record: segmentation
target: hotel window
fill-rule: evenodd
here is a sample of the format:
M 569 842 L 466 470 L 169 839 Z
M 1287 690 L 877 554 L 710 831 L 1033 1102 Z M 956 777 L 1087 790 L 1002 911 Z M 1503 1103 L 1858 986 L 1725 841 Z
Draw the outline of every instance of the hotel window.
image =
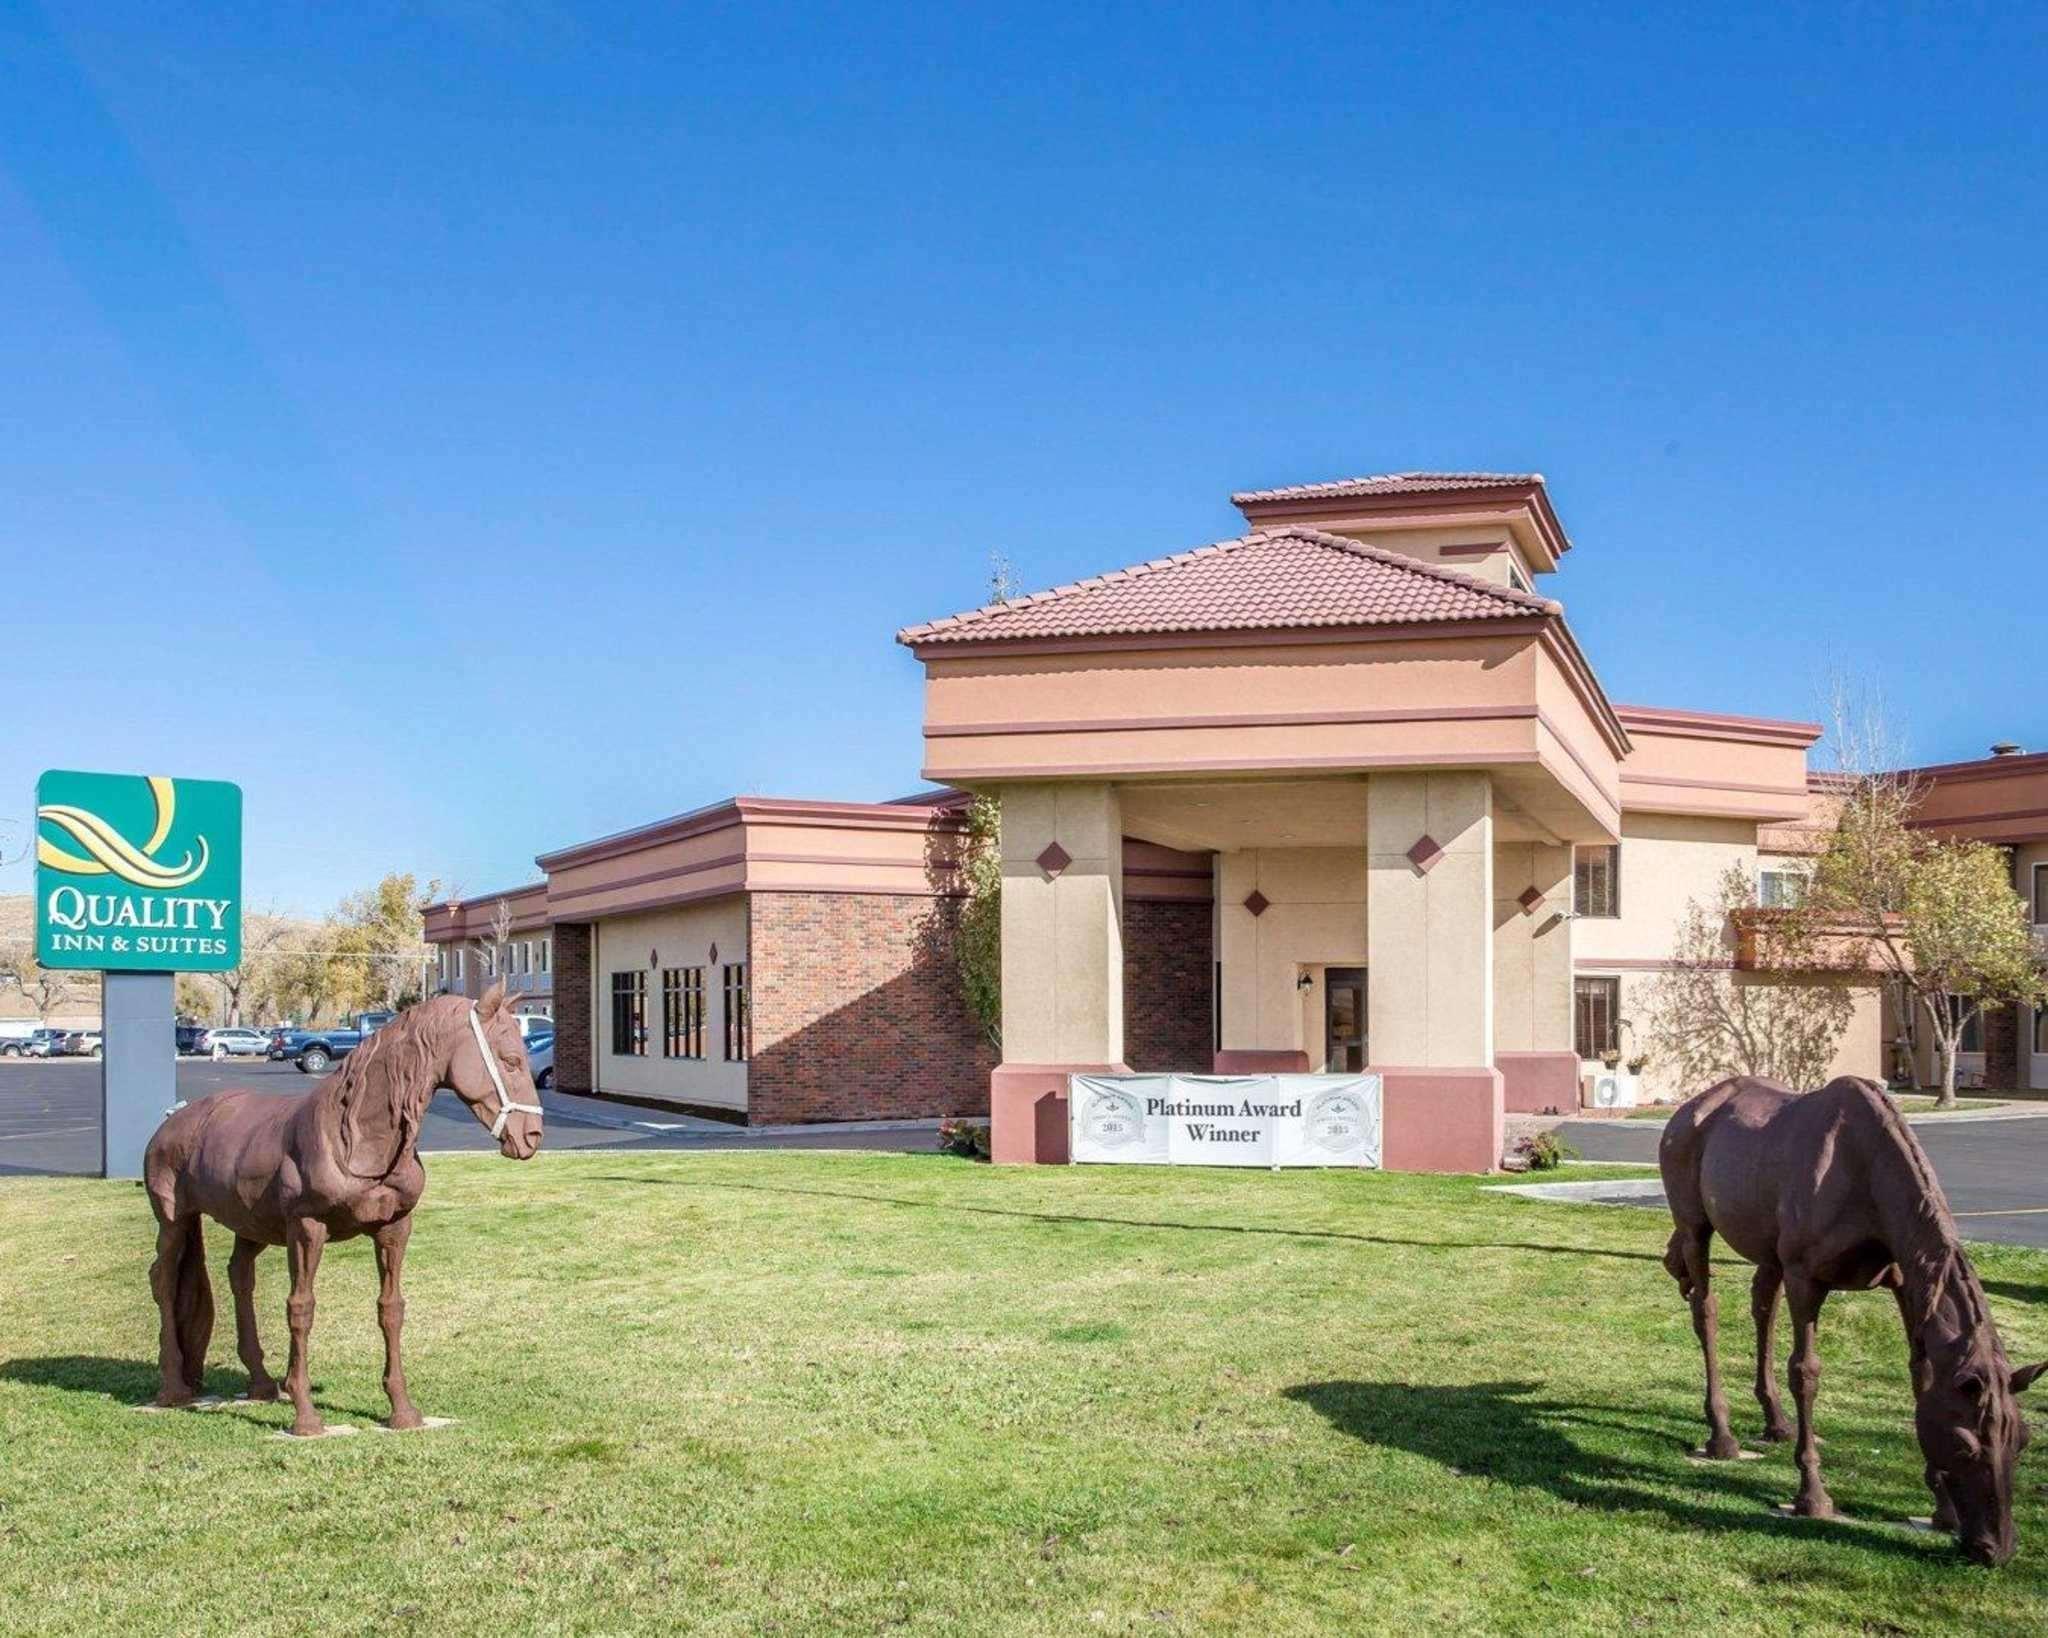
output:
M 1979 1010 L 1973 1012 L 1963 1025 L 1957 1050 L 1961 1053 L 1979 1053 L 1983 1051 L 1983 1013 Z
M 1784 870 L 1765 870 L 1759 874 L 1759 906 L 1766 909 L 1795 908 L 1803 902 L 1808 884 L 1807 878 L 1803 872 Z
M 543 974 L 550 972 L 551 954 L 551 936 L 539 939 L 536 943 L 536 953 L 535 972 Z
M 2033 1016 L 2033 1052 L 2038 1055 L 2048 1055 L 2048 1005 L 2035 1010 Z
M 456 946 L 453 952 L 453 978 L 460 983 L 465 977 L 465 950 L 460 946 Z
M 484 944 L 480 951 L 482 975 L 485 979 L 495 978 L 497 970 L 497 954 L 495 944 Z
M 1615 977 L 1580 977 L 1575 980 L 1575 1042 L 1580 1059 L 1598 1059 L 1619 1051 L 1617 1027 L 1619 994 L 1619 979 Z
M 2048 925 L 2048 865 L 2035 864 L 2032 871 L 2032 919 L 2035 925 Z
M 747 1060 L 750 1022 L 750 1009 L 747 968 L 745 964 L 728 964 L 723 967 L 723 1032 L 724 1058 L 728 1061 L 743 1061 Z
M 1574 912 L 1579 918 L 1618 919 L 1620 912 L 1619 871 L 1619 845 L 1579 846 L 1574 855 Z
M 645 1056 L 647 1048 L 646 1031 L 646 976 L 643 971 L 613 973 L 611 988 L 612 1014 L 612 1051 L 614 1055 Z
M 663 1057 L 700 1060 L 704 1057 L 704 970 L 700 967 L 663 970 Z
M 1508 562 L 1508 579 L 1512 589 L 1525 593 L 1532 593 L 1532 587 L 1528 578 L 1511 556 Z

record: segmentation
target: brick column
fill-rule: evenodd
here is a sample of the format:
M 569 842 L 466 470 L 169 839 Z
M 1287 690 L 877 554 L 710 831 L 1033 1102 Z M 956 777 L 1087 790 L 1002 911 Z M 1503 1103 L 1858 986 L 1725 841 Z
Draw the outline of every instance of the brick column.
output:
M 556 1030 L 555 1088 L 565 1092 L 588 1093 L 594 1090 L 593 1065 L 594 1025 L 592 975 L 592 927 L 586 923 L 556 923 L 552 925 L 553 953 L 554 1011 Z

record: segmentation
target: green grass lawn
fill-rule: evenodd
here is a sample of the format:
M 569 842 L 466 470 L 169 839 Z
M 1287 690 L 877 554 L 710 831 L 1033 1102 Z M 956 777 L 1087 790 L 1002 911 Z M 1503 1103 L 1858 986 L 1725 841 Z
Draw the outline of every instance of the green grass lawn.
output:
M 1698 1468 L 1699 1365 L 1685 1310 L 1658 1261 L 1667 1226 L 1651 1212 L 1554 1206 L 1479 1192 L 1475 1181 L 1365 1174 L 990 1168 L 940 1158 L 783 1153 L 632 1156 L 580 1152 L 517 1165 L 491 1157 L 436 1157 L 409 1264 L 411 1380 L 423 1410 L 460 1421 L 428 1433 L 285 1442 L 283 1406 L 139 1415 L 154 1385 L 149 1214 L 132 1184 L 0 1180 L 0 1632 L 695 1632 L 724 1633 L 2039 1632 L 2048 1621 L 2048 1455 L 2021 1469 L 2018 1560 L 1997 1573 L 1967 1567 L 1945 1544 L 1872 1522 L 1808 1525 L 1770 1512 L 1793 1491 L 1790 1457 Z M 1925 1511 L 1901 1338 L 1889 1296 L 1835 1298 L 1823 1322 L 1827 1478 L 1842 1510 L 1870 1522 Z M 363 1423 L 383 1412 L 371 1258 L 360 1242 L 328 1251 L 315 1342 L 316 1397 L 330 1420 Z M 2015 1358 L 2048 1354 L 2048 1259 L 2016 1248 L 1982 1248 L 1978 1261 Z M 274 1368 L 282 1370 L 283 1260 L 265 1257 L 258 1294 Z M 1730 1350 L 1746 1351 L 1746 1279 L 1723 1283 Z M 211 1385 L 240 1385 L 225 1313 Z M 225 1237 L 211 1232 L 216 1295 L 225 1304 Z M 1738 1430 L 1759 1425 L 1744 1392 Z

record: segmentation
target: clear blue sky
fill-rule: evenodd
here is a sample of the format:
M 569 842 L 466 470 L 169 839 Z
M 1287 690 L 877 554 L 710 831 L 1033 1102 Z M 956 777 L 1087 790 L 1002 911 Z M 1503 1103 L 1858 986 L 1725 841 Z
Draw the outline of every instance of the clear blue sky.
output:
M 1975 754 L 2000 736 L 2044 746 L 2041 517 L 2048 511 L 2048 10 L 2033 8 L 1613 8 L 626 6 L 507 3 L 191 6 L 0 4 L 0 585 L 7 592 L 0 813 L 26 820 L 34 775 L 48 764 L 231 777 L 247 787 L 249 892 L 310 910 L 394 867 L 487 889 L 530 878 L 533 853 L 740 791 L 879 799 L 917 786 L 918 672 L 893 630 L 982 600 L 992 549 L 1036 587 L 1232 534 L 1230 489 L 1405 467 L 1543 470 L 1578 549 L 1550 582 L 1616 699 L 1803 717 L 1831 664 L 1882 672 L 1920 760 Z

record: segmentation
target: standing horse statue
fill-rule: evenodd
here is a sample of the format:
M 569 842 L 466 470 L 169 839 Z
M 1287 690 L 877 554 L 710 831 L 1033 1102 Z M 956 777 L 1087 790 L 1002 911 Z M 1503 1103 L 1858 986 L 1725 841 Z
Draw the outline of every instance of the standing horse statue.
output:
M 202 1216 L 212 1216 L 236 1236 L 228 1272 L 235 1303 L 238 1346 L 253 1400 L 275 1400 L 279 1387 L 266 1371 L 254 1311 L 255 1259 L 266 1246 L 287 1247 L 290 1281 L 287 1312 L 291 1346 L 285 1384 L 295 1407 L 293 1434 L 314 1437 L 325 1431 L 309 1393 L 308 1342 L 314 1315 L 314 1281 L 325 1245 L 367 1234 L 373 1238 L 379 1275 L 378 1315 L 387 1353 L 384 1380 L 394 1430 L 424 1425 L 407 1391 L 401 1359 L 401 1267 L 426 1174 L 415 1152 L 422 1118 L 437 1088 L 453 1089 L 510 1159 L 529 1160 L 542 1143 L 542 1113 L 517 1025 L 498 984 L 478 1002 L 447 995 L 416 1004 L 370 1037 L 332 1074 L 298 1097 L 226 1090 L 179 1106 L 161 1125 L 145 1150 L 144 1183 L 159 1225 L 151 1282 L 160 1315 L 160 1406 L 189 1405 L 200 1392 L 214 1314 L 202 1240 Z
M 1756 1389 L 1770 1441 L 1792 1437 L 1772 1378 L 1773 1331 L 1781 1286 L 1796 1329 L 1788 1374 L 1796 1403 L 1799 1486 L 1792 1512 L 1815 1519 L 1834 1516 L 1820 1470 L 1813 1409 L 1820 1375 L 1815 1327 L 1828 1292 L 1889 1287 L 1897 1301 L 1908 1339 L 1918 1435 L 1937 1528 L 1953 1531 L 1965 1555 L 1984 1565 L 2003 1565 L 2015 1551 L 2011 1493 L 2016 1460 L 2030 1437 L 2015 1398 L 2048 1364 L 2011 1371 L 1981 1288 L 1927 1158 L 1894 1105 L 1877 1083 L 1844 1076 L 1807 1095 L 1746 1076 L 1726 1081 L 1692 1098 L 1671 1117 L 1660 1142 L 1659 1165 L 1675 1226 L 1664 1261 L 1688 1301 L 1705 1360 L 1708 1459 L 1738 1456 L 1719 1373 L 1708 1249 L 1714 1233 L 1756 1268 L 1750 1295 L 1756 1334 Z

